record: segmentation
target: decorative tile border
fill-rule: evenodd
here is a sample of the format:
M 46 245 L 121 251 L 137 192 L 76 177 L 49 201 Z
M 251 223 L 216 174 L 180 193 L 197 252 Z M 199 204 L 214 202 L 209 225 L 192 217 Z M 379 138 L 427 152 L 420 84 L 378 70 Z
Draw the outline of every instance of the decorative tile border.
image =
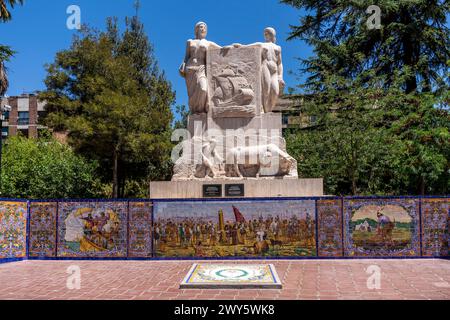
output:
M 422 219 L 422 255 L 426 257 L 435 257 L 450 256 L 450 247 L 449 249 L 450 241 L 449 237 L 450 211 L 450 202 L 448 198 L 437 198 L 435 199 L 422 199 L 421 205 Z
M 26 258 L 27 254 L 27 223 L 28 207 L 26 202 L 18 202 L 0 201 L 0 260 L 11 259 Z
M 57 222 L 57 218 L 58 202 L 50 202 L 44 203 L 32 202 L 30 205 L 30 220 L 29 245 L 29 257 L 56 257 L 56 244 Z
M 343 240 L 342 207 L 342 199 L 332 199 L 330 200 L 318 200 L 316 206 L 317 206 L 318 220 L 318 256 L 323 257 L 343 257 L 343 246 L 342 244 Z
M 152 257 L 152 241 L 153 237 L 152 232 L 152 203 L 148 202 L 129 202 L 129 223 L 128 246 L 128 258 L 148 258 Z

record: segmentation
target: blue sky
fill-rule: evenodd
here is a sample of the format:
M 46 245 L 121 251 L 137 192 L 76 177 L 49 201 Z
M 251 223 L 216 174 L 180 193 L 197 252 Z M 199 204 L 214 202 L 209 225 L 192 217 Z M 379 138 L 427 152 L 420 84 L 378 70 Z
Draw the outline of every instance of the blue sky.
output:
M 278 0 L 208 0 L 198 1 L 176 0 L 141 0 L 140 17 L 153 44 L 160 67 L 165 73 L 177 94 L 177 104 L 187 104 L 187 97 L 184 80 L 178 75 L 178 68 L 183 59 L 186 40 L 193 37 L 194 24 L 200 20 L 207 22 L 209 29 L 208 39 L 222 45 L 234 43 L 250 43 L 263 40 L 263 31 L 266 26 L 274 26 L 278 33 L 278 42 L 283 48 L 285 71 L 285 79 L 288 87 L 295 87 L 299 82 L 296 75 L 289 75 L 288 70 L 297 71 L 299 64 L 296 58 L 305 58 L 312 54 L 311 49 L 299 40 L 286 41 L 290 24 L 298 24 L 299 18 L 302 12 L 286 5 L 280 4 Z M 80 6 L 82 22 L 99 29 L 104 29 L 106 18 L 110 16 L 117 16 L 123 25 L 124 17 L 134 15 L 133 0 L 25 0 L 25 6 L 16 8 L 13 12 L 13 21 L 0 25 L 0 43 L 11 46 L 18 53 L 7 65 L 9 71 L 10 87 L 7 94 L 11 96 L 46 88 L 43 83 L 46 74 L 43 64 L 53 62 L 56 52 L 69 47 L 74 31 L 66 29 L 66 21 L 69 15 L 65 12 L 68 6 L 74 4 Z

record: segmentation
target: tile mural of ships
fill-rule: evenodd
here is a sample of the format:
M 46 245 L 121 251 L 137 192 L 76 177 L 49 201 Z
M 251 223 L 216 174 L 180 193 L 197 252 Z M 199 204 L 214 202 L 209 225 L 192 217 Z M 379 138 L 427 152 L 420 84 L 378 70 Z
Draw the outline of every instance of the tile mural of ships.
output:
M 315 204 L 314 200 L 294 201 L 261 201 L 226 202 L 181 202 L 159 203 L 155 204 L 154 243 L 157 257 L 267 257 L 316 256 L 315 227 Z
M 122 203 L 118 202 L 112 203 L 103 202 L 95 203 L 72 203 L 60 203 L 59 208 L 59 220 L 58 257 L 126 257 L 127 227 L 127 203 Z

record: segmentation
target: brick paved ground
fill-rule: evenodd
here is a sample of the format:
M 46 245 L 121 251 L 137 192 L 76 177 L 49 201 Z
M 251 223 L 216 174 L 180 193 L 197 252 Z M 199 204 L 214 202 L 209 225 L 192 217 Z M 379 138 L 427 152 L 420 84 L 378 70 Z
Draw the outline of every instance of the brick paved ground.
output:
M 303 260 L 299 261 L 272 261 L 285 287 L 281 290 L 181 290 L 177 288 L 193 262 L 185 261 L 27 261 L 0 265 L 0 299 L 154 299 L 158 300 L 175 299 L 285 299 L 300 299 L 304 300 L 319 299 L 441 299 L 450 300 L 450 261 L 446 260 Z M 368 290 L 367 285 L 368 275 L 365 270 L 372 265 L 377 265 L 382 269 L 381 290 Z M 68 275 L 67 268 L 75 264 L 81 268 L 81 290 L 68 290 L 66 284 Z

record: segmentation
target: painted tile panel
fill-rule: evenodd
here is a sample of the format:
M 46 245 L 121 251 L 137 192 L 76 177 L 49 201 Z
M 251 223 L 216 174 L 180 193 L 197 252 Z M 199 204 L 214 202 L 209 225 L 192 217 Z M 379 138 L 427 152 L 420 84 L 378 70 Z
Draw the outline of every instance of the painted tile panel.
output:
M 344 245 L 345 255 L 349 257 L 397 257 L 420 256 L 419 215 L 419 200 L 407 198 L 403 199 L 388 198 L 386 199 L 344 199 Z
M 127 224 L 128 202 L 60 202 L 58 213 L 59 218 L 58 225 L 58 244 L 57 257 L 92 258 L 115 258 L 126 257 L 127 251 Z
M 315 200 L 253 200 L 250 201 L 160 202 L 156 202 L 154 206 L 154 246 L 157 257 L 309 257 L 316 256 L 315 225 Z

